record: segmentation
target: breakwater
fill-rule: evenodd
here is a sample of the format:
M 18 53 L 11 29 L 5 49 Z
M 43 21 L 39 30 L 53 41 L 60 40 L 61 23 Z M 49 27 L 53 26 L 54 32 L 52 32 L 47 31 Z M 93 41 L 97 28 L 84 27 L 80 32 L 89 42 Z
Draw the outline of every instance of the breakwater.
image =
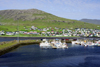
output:
M 73 42 L 73 39 L 92 39 L 93 41 L 97 39 L 100 39 L 100 38 L 96 37 L 95 38 L 89 37 L 84 38 L 80 37 L 19 37 L 19 39 L 21 40 L 17 41 L 17 37 L 0 37 L 1 38 L 0 47 L 0 55 L 2 55 L 10 51 L 15 49 L 21 45 L 25 45 L 34 44 L 39 44 L 41 41 L 41 39 L 52 39 L 50 40 L 55 39 L 67 39 L 66 42 L 67 43 L 71 43 L 72 40 Z M 27 41 L 27 39 L 28 39 L 28 40 Z M 12 42 L 12 40 L 13 40 L 13 41 Z
M 4 54 L 9 52 L 9 51 L 13 50 L 22 45 L 27 45 L 34 44 L 38 44 L 42 41 L 38 40 L 18 40 L 20 41 L 15 40 L 14 41 L 2 42 L 0 44 L 0 56 Z

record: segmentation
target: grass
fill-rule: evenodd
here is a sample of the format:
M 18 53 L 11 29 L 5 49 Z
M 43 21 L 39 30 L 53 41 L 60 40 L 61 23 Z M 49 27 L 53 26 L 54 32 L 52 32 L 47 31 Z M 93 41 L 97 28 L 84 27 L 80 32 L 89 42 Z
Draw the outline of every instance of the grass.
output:
M 43 22 L 44 23 L 37 22 L 35 23 L 31 24 L 33 23 L 26 24 L 28 23 L 21 24 L 21 22 L 18 26 L 16 25 L 4 25 L 0 26 L 0 30 L 9 31 L 18 31 L 18 27 L 20 31 L 25 30 L 24 26 L 25 27 L 29 30 L 29 27 L 30 29 L 32 25 L 33 27 L 33 25 L 39 28 L 52 27 L 52 28 L 56 27 L 63 28 L 83 28 L 96 29 L 100 29 L 100 27 L 96 27 L 99 25 L 89 24 L 88 22 L 85 26 L 84 23 L 76 23 L 72 24 L 60 23 L 52 23 L 54 22 L 49 23 Z M 9 22 L 9 24 L 10 24 L 10 23 Z
M 13 42 L 12 41 L 8 42 L 1 42 L 4 44 L 0 45 L 0 50 L 4 49 L 13 45 L 17 43 L 17 41 Z
M 50 27 L 55 28 L 53 27 L 66 28 L 83 28 L 96 29 L 100 29 L 100 27 L 96 27 L 99 26 L 100 26 L 100 25 L 92 24 L 79 21 L 75 20 L 68 19 L 59 17 L 56 16 L 45 12 L 46 13 L 37 14 L 39 13 L 35 14 L 37 13 L 33 14 L 32 13 L 32 17 L 35 17 L 38 19 L 32 20 L 27 20 L 23 21 L 23 19 L 15 20 L 14 21 L 15 17 L 14 19 L 13 16 L 17 16 L 15 13 L 14 15 L 9 17 L 10 18 L 5 19 L 6 15 L 4 16 L 2 16 L 0 15 L 1 18 L 0 21 L 1 24 L 5 24 L 4 25 L 0 25 L 0 30 L 9 31 L 17 31 L 19 27 L 19 30 L 25 30 L 24 27 L 28 28 L 28 29 L 32 27 L 30 26 L 34 26 L 33 25 L 39 28 Z M 21 16 L 22 16 L 27 14 L 27 13 L 23 14 L 18 15 Z M 38 17 L 42 17 L 41 18 L 37 18 Z M 28 14 L 29 15 L 30 15 L 30 13 Z M 30 18 L 31 18 L 31 17 L 27 17 Z

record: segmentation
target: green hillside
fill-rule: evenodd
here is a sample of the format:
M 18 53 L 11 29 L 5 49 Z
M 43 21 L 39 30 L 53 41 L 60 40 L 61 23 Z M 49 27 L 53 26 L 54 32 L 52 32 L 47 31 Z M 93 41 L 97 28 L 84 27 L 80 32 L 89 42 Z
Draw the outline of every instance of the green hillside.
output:
M 1 10 L 0 13 L 0 30 L 11 31 L 17 31 L 18 26 L 19 28 L 19 30 L 23 30 L 25 28 L 23 27 L 29 28 L 34 25 L 35 26 L 39 28 L 49 27 L 53 27 L 66 28 L 92 28 L 99 29 L 99 27 L 97 27 L 98 25 L 87 23 L 75 20 L 72 20 L 59 17 L 56 16 L 42 11 L 40 10 L 34 9 L 31 9 L 27 10 Z

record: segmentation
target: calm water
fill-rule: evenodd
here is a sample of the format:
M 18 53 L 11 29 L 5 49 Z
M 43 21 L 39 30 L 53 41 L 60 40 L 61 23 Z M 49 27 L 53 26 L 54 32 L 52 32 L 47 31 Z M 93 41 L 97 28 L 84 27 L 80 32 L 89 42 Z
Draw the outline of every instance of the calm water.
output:
M 18 48 L 12 51 L 1 56 L 0 57 L 0 67 L 100 67 L 100 47 L 90 47 L 76 46 L 72 46 L 69 42 L 68 44 L 69 48 L 67 49 L 40 49 L 38 44 L 27 45 L 25 46 L 21 46 Z

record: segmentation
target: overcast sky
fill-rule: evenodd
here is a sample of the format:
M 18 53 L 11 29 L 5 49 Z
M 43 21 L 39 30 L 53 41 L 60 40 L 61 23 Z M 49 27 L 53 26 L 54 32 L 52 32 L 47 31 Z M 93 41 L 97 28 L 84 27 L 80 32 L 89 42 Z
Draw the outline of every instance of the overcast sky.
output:
M 100 19 L 100 0 L 0 0 L 0 10 L 13 9 L 30 9 L 34 8 L 37 9 L 53 14 L 57 16 L 66 18 L 71 19 L 75 19 L 77 20 L 85 18 L 90 19 Z

